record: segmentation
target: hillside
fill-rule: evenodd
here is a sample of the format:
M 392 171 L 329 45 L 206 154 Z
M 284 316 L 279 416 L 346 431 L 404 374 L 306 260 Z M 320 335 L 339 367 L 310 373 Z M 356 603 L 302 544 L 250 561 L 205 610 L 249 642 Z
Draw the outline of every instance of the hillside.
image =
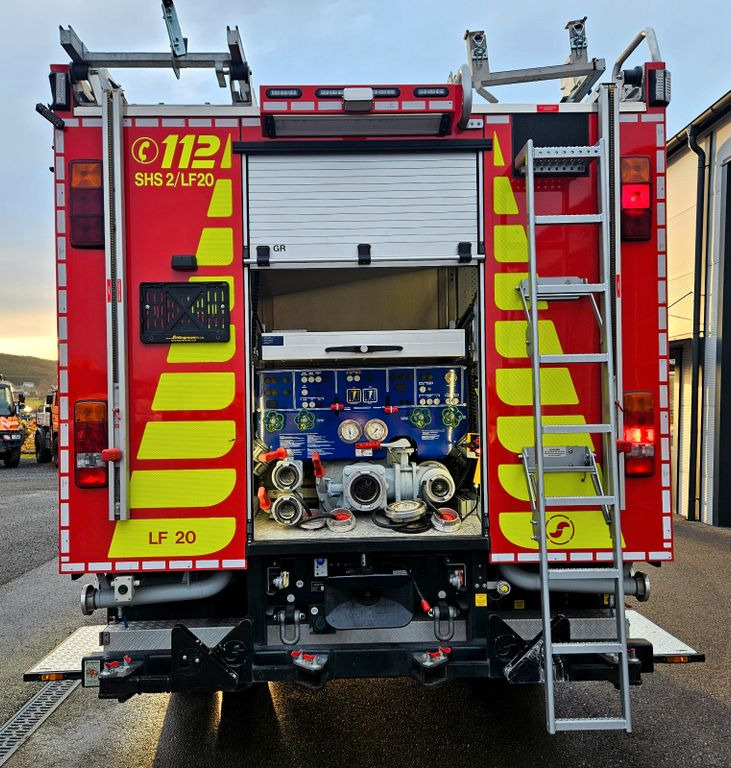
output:
M 0 372 L 19 389 L 23 382 L 35 382 L 35 391 L 42 395 L 48 392 L 51 386 L 56 384 L 56 372 L 57 364 L 56 360 L 50 360 L 28 356 L 22 356 L 0 353 Z

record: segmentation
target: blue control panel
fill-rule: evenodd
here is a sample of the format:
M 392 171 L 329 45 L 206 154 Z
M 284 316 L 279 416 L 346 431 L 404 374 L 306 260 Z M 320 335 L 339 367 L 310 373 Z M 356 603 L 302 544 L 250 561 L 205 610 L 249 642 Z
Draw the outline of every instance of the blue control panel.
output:
M 379 368 L 267 369 L 258 374 L 256 384 L 256 404 L 258 437 L 273 450 L 281 446 L 290 450 L 294 458 L 307 459 L 316 451 L 325 459 L 385 458 L 385 449 L 357 448 L 359 442 L 385 442 L 400 437 L 409 437 L 415 442 L 420 458 L 443 458 L 467 431 L 466 389 L 468 384 L 464 366 L 442 366 L 408 367 L 400 366 Z

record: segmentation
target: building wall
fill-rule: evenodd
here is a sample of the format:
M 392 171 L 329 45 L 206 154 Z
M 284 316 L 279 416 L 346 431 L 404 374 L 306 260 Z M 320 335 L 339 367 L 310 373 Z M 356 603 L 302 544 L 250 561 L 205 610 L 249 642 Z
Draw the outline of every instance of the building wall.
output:
M 676 403 L 681 412 L 673 414 L 674 437 L 677 447 L 677 459 L 674 475 L 677 491 L 677 512 L 687 515 L 688 469 L 690 433 L 688 427 L 691 396 L 691 349 L 694 269 L 697 157 L 687 148 L 668 162 L 667 182 L 669 339 L 675 342 L 674 349 L 682 352 L 682 365 L 676 373 L 679 378 L 680 396 Z M 716 423 L 719 400 L 717 393 L 717 365 L 721 292 L 725 201 L 723 165 L 731 160 L 731 118 L 699 141 L 707 156 L 706 238 L 707 272 L 701 295 L 701 329 L 705 328 L 704 377 L 702 384 L 702 428 L 699 444 L 702 466 L 699 488 L 700 500 L 700 519 L 707 523 L 714 523 L 714 482 L 717 445 Z M 726 305 L 731 308 L 731 296 L 726 296 Z

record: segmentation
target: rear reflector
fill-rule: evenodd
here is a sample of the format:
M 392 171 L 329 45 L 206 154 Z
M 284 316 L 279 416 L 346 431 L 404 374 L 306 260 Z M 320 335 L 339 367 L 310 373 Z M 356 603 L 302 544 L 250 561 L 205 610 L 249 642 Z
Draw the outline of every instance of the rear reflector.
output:
M 643 477 L 652 476 L 655 472 L 655 448 L 656 436 L 653 398 L 651 392 L 627 392 L 624 397 L 624 436 L 625 472 L 626 476 Z
M 102 165 L 100 161 L 73 161 L 69 164 L 70 188 L 70 237 L 72 248 L 104 248 L 104 224 L 102 174 Z
M 107 464 L 103 461 L 102 452 L 107 444 L 107 407 L 105 402 L 99 401 L 78 401 L 74 407 L 74 456 L 75 478 L 76 485 L 83 488 L 106 487 L 108 479 Z
M 627 157 L 621 159 L 621 235 L 623 240 L 632 241 L 642 241 L 650 239 L 652 232 L 652 201 L 650 181 L 650 162 L 648 157 Z

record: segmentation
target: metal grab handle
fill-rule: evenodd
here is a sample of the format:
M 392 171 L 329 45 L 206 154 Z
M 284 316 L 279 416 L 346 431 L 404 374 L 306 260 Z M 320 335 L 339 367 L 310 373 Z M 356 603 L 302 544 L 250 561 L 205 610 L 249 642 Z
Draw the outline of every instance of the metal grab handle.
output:
M 662 58 L 654 29 L 651 27 L 646 27 L 637 34 L 616 60 L 612 72 L 612 79 L 616 81 L 618 78 L 623 64 L 640 44 L 645 40 L 650 50 L 652 61 L 661 61 Z
M 343 352 L 360 353 L 391 352 L 399 352 L 403 351 L 403 346 L 371 345 L 347 345 L 345 346 L 328 347 L 324 349 L 326 353 Z

